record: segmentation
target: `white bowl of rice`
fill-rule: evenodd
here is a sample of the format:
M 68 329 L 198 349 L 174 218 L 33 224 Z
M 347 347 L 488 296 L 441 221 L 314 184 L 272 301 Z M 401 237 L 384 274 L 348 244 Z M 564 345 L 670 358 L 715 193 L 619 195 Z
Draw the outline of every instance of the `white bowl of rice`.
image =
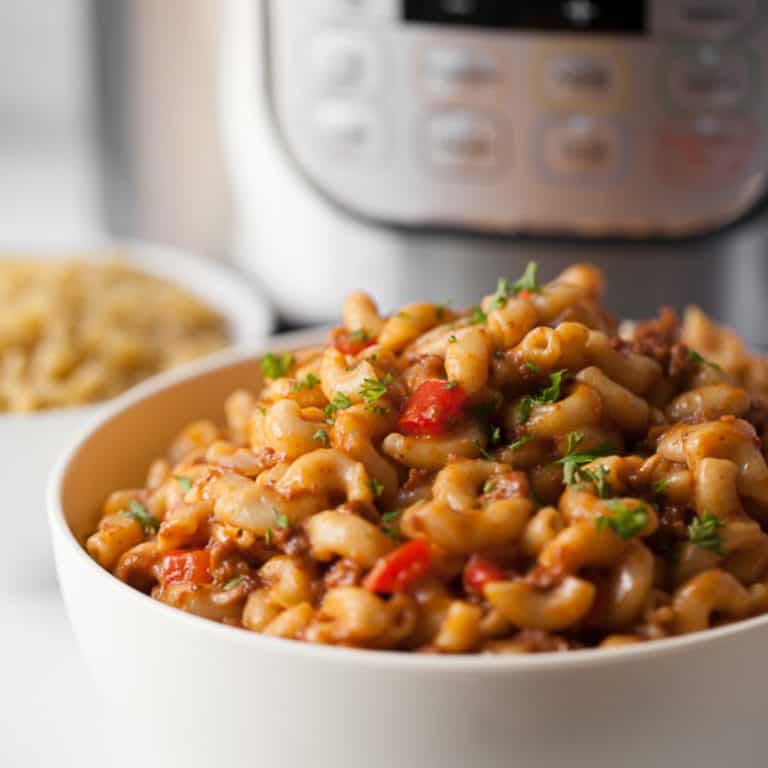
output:
M 272 330 L 272 314 L 256 286 L 226 265 L 171 248 L 141 243 L 122 243 L 83 248 L 22 248 L 0 254 L 0 468 L 5 504 L 4 535 L 0 544 L 0 589 L 33 590 L 54 581 L 44 513 L 45 479 L 59 452 L 77 429 L 115 396 L 155 374 L 264 337 Z

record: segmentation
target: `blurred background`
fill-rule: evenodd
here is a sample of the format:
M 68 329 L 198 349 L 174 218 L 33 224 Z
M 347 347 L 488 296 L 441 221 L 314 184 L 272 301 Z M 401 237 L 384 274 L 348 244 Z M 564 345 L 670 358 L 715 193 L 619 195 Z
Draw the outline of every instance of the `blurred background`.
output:
M 7 243 L 23 243 L 43 237 L 62 243 L 107 230 L 186 247 L 220 257 L 226 255 L 230 228 L 230 211 L 215 111 L 215 46 L 217 23 L 215 0 L 171 0 L 167 2 L 106 0 L 55 0 L 24 3 L 0 0 L 0 163 L 0 237 Z
M 741 330 L 753 344 L 767 345 L 768 227 L 765 220 L 768 8 L 756 0 L 633 0 L 622 5 L 596 0 L 504 4 L 480 0 L 226 0 L 53 0 L 23 3 L 0 0 L 0 241 L 5 247 L 46 242 L 74 244 L 107 235 L 155 240 L 230 261 L 264 286 L 284 326 L 331 319 L 344 293 L 362 287 L 373 291 L 386 309 L 417 296 L 472 304 L 503 274 L 515 275 L 532 258 L 548 276 L 575 260 L 596 260 L 609 276 L 612 306 L 625 315 L 643 316 L 663 302 L 681 308 L 692 300 Z

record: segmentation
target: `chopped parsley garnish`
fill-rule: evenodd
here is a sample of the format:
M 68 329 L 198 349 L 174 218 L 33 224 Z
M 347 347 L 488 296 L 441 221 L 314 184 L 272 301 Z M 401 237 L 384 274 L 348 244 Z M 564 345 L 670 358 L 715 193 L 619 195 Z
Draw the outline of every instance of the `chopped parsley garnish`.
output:
M 719 555 L 725 555 L 720 530 L 725 527 L 725 523 L 719 518 L 714 515 L 708 514 L 700 518 L 697 517 L 693 519 L 688 528 L 689 539 L 691 543 L 703 549 L 714 552 Z
M 448 339 L 448 343 L 452 344 L 457 342 L 457 338 L 455 334 L 451 334 Z
M 319 442 L 324 446 L 328 446 L 329 438 L 327 433 L 325 429 L 320 428 L 313 435 L 311 440 Z
M 268 353 L 261 359 L 261 370 L 266 377 L 272 379 L 277 379 L 285 377 L 295 363 L 295 359 L 293 355 L 289 353 L 285 353 L 278 355 L 272 353 Z
M 382 483 L 377 480 L 378 479 L 373 478 L 368 481 L 368 484 L 374 497 L 378 498 L 382 495 L 384 491 L 384 487 Z
M 491 429 L 489 435 L 490 444 L 494 446 L 498 445 L 502 439 L 502 432 L 501 427 L 497 426 Z
M 522 277 L 512 284 L 506 277 L 498 278 L 497 288 L 493 298 L 492 309 L 502 309 L 505 305 L 510 296 L 514 296 L 524 291 L 530 293 L 538 292 L 540 288 L 537 281 L 538 265 L 536 262 L 529 262 Z
M 494 457 L 479 441 L 475 441 L 474 444 L 477 449 L 482 457 L 486 460 L 490 461 L 494 461 Z
M 521 448 L 533 439 L 533 435 L 524 435 L 509 445 L 509 449 L 513 451 L 519 450 Z
M 267 547 L 271 546 L 272 536 L 272 529 L 268 527 L 264 533 L 264 542 Z
M 522 291 L 526 291 L 530 293 L 536 293 L 540 291 L 540 287 L 537 280 L 538 270 L 538 264 L 532 261 L 527 264 L 523 276 L 513 284 L 513 289 L 516 294 Z
M 480 307 L 473 307 L 472 312 L 470 316 L 470 323 L 473 325 L 481 325 L 487 323 L 487 316 Z
M 688 359 L 690 364 L 697 365 L 702 365 L 707 366 L 717 371 L 722 371 L 721 366 L 703 357 L 701 354 L 694 350 L 690 350 Z
M 310 390 L 320 383 L 320 379 L 312 373 L 309 373 L 304 380 L 297 380 L 292 387 L 292 392 L 299 392 L 304 389 Z
M 456 388 L 459 386 L 459 382 L 455 380 L 451 380 L 447 382 L 446 382 L 444 386 L 445 391 L 446 390 L 451 390 Z
M 662 495 L 670 483 L 670 478 L 663 478 L 653 483 L 654 496 L 658 497 L 658 496 Z
M 526 361 L 526 366 L 532 371 L 536 373 L 540 372 L 541 370 L 540 366 L 536 363 L 533 361 Z
M 498 279 L 496 292 L 494 295 L 492 305 L 491 305 L 493 309 L 503 309 L 509 297 L 513 291 L 513 286 L 507 278 L 502 277 Z
M 529 420 L 534 405 L 554 403 L 561 399 L 563 383 L 569 374 L 567 369 L 564 369 L 550 374 L 550 384 L 542 389 L 538 394 L 526 396 L 518 406 L 516 414 L 516 420 L 518 424 L 525 424 Z
M 185 493 L 189 491 L 192 487 L 193 481 L 190 477 L 186 476 L 174 476 L 177 482 L 181 488 Z
M 372 339 L 368 330 L 363 328 L 352 332 L 349 335 L 349 339 L 355 341 L 359 342 L 363 344 L 366 344 Z
M 595 487 L 598 493 L 599 498 L 606 499 L 614 492 L 606 479 L 610 472 L 608 468 L 602 465 L 596 470 L 583 469 L 578 469 L 576 473 L 582 482 L 591 482 Z
M 584 472 L 581 467 L 613 452 L 613 448 L 609 446 L 604 447 L 588 452 L 577 453 L 577 448 L 584 438 L 583 433 L 571 433 L 568 437 L 567 453 L 555 463 L 563 464 L 563 481 L 566 485 L 570 485 L 578 481 Z M 605 480 L 606 470 L 603 474 L 602 483 L 604 489 L 606 485 Z M 593 478 L 587 479 L 594 482 Z
M 396 540 L 400 538 L 399 525 L 399 519 L 402 513 L 402 510 L 395 510 L 385 513 L 381 517 L 381 527 L 384 533 L 391 538 Z
M 244 577 L 240 575 L 233 578 L 224 585 L 224 591 L 229 591 L 237 586 L 243 581 Z
M 391 374 L 387 374 L 383 380 L 376 378 L 368 378 L 364 379 L 360 389 L 360 396 L 369 406 L 368 410 L 372 410 L 371 406 L 377 402 L 388 393 L 388 389 L 393 380 Z
M 336 413 L 340 410 L 350 408 L 352 404 L 349 398 L 341 392 L 337 391 L 331 400 L 330 404 L 325 407 L 324 412 L 327 424 L 333 424 L 334 422 Z
M 624 542 L 632 539 L 644 530 L 648 522 L 648 512 L 645 506 L 641 505 L 630 507 L 623 504 L 617 500 L 606 502 L 607 507 L 613 512 L 612 516 L 602 515 L 596 518 L 595 523 L 598 530 L 612 529 Z
M 446 311 L 450 303 L 450 300 L 446 300 L 436 305 L 435 310 L 436 317 L 438 321 L 442 321 L 445 317 Z
M 273 509 L 274 513 L 277 527 L 281 529 L 286 529 L 290 527 L 290 523 L 287 516 L 285 514 L 274 508 Z
M 145 533 L 152 534 L 156 534 L 160 526 L 160 521 L 150 513 L 148 509 L 142 504 L 134 499 L 130 499 L 127 510 L 123 510 L 122 514 L 127 517 L 131 518 L 141 526 Z
M 487 494 L 494 490 L 496 486 L 495 481 L 489 478 L 485 483 L 482 489 L 483 493 Z

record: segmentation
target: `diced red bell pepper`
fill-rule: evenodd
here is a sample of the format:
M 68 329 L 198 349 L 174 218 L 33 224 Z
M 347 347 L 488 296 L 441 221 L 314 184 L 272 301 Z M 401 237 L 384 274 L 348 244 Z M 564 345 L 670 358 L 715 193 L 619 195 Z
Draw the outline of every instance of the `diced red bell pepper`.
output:
M 179 582 L 195 584 L 207 584 L 212 582 L 212 577 L 210 571 L 210 552 L 204 548 L 194 550 L 180 550 L 168 552 L 163 559 L 163 584 L 167 584 Z
M 405 592 L 415 581 L 428 572 L 431 566 L 431 556 L 429 546 L 424 540 L 416 539 L 403 545 L 389 555 L 379 560 L 363 582 L 363 586 L 370 591 L 389 594 Z
M 470 559 L 465 567 L 463 577 L 464 587 L 466 592 L 476 594 L 482 594 L 485 584 L 496 581 L 502 581 L 507 578 L 505 572 L 495 564 L 474 554 Z
M 441 380 L 427 380 L 420 385 L 407 401 L 399 422 L 399 431 L 410 436 L 443 436 L 460 418 L 468 396 L 461 386 Z
M 346 355 L 357 355 L 365 349 L 375 344 L 375 340 L 371 338 L 369 334 L 363 330 L 351 332 L 344 328 L 336 328 L 331 333 L 331 343 L 337 350 Z

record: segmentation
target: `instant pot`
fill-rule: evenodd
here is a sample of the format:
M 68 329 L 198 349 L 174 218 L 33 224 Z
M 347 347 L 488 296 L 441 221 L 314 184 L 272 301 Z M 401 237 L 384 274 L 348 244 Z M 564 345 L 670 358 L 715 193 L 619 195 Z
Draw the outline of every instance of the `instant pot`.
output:
M 743 331 L 753 343 L 768 344 L 768 318 L 763 299 L 768 271 L 768 215 L 758 209 L 766 187 L 766 85 L 768 74 L 768 4 L 754 0 L 522 0 L 233 0 L 223 9 L 220 52 L 221 113 L 238 218 L 236 259 L 265 282 L 283 315 L 294 321 L 322 320 L 336 315 L 341 296 L 360 287 L 373 292 L 385 308 L 418 296 L 469 304 L 494 287 L 497 275 L 515 275 L 532 258 L 550 275 L 574 260 L 594 260 L 608 273 L 615 308 L 627 316 L 647 314 L 662 302 L 678 306 L 694 300 Z
M 92 0 L 107 219 L 116 235 L 150 238 L 232 258 L 264 284 L 286 322 L 292 325 L 335 318 L 344 293 L 362 288 L 374 293 L 385 310 L 417 297 L 472 305 L 504 275 L 515 277 L 532 258 L 548 276 L 575 260 L 591 260 L 604 268 L 610 283 L 609 302 L 624 316 L 645 316 L 662 303 L 680 308 L 693 301 L 737 328 L 754 344 L 768 346 L 768 210 L 765 204 L 768 59 L 768 3 L 763 0 L 265 0 Z

